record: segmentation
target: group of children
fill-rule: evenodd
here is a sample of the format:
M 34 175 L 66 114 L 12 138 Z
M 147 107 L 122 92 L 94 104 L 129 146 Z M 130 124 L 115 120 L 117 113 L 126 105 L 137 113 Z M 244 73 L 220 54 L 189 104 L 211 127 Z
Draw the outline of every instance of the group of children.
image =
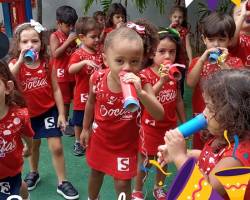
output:
M 146 198 L 143 193 L 143 186 L 148 173 L 143 169 L 152 167 L 149 160 L 158 159 L 166 169 L 169 162 L 174 162 L 178 170 L 190 156 L 197 158 L 199 168 L 212 186 L 223 196 L 227 197 L 224 189 L 214 176 L 214 172 L 227 167 L 250 166 L 250 158 L 243 157 L 243 153 L 249 153 L 250 141 L 249 113 L 250 95 L 248 88 L 249 74 L 248 68 L 250 24 L 245 21 L 250 14 L 246 9 L 246 2 L 242 2 L 240 10 L 234 9 L 234 19 L 226 14 L 212 13 L 202 21 L 202 39 L 207 48 L 201 56 L 193 59 L 189 36 L 189 30 L 186 20 L 187 12 L 182 6 L 176 6 L 172 9 L 170 26 L 159 32 L 153 24 L 143 19 L 127 22 L 126 9 L 119 3 L 112 4 L 106 16 L 101 12 L 96 12 L 93 17 L 78 17 L 74 9 L 68 5 L 57 8 L 57 29 L 50 37 L 50 56 L 46 48 L 44 36 L 44 27 L 38 23 L 25 23 L 18 26 L 15 31 L 12 43 L 9 65 L 1 61 L 0 80 L 1 99 L 0 103 L 1 145 L 1 162 L 4 169 L 0 181 L 8 183 L 8 190 L 0 190 L 0 200 L 14 194 L 21 194 L 27 200 L 26 184 L 29 191 L 33 190 L 40 180 L 38 168 L 39 162 L 39 150 L 42 137 L 47 139 L 58 181 L 57 192 L 67 199 L 79 199 L 78 192 L 66 178 L 65 165 L 61 136 L 66 127 L 70 103 L 73 98 L 73 120 L 75 139 L 73 153 L 78 156 L 86 154 L 86 160 L 91 170 L 86 197 L 90 200 L 100 199 L 100 191 L 105 174 L 112 176 L 117 196 L 124 191 L 127 199 L 142 200 Z M 186 151 L 184 138 L 175 128 L 178 122 L 182 123 L 186 121 L 183 99 L 183 81 L 179 81 L 169 76 L 171 65 L 161 65 L 167 60 L 171 63 L 190 65 L 187 74 L 187 85 L 193 88 L 192 106 L 194 115 L 204 112 L 208 122 L 207 130 L 194 135 L 193 149 Z M 124 100 L 120 81 L 133 85 L 140 103 L 140 109 L 131 113 L 123 107 Z M 163 185 L 166 176 L 157 170 L 153 193 L 155 200 L 166 200 L 166 195 Z M 21 174 L 23 161 L 22 156 L 29 156 L 30 171 L 22 183 Z M 25 63 L 24 54 L 30 49 L 38 53 L 37 58 L 33 63 Z M 220 51 L 224 58 L 215 63 L 208 63 L 208 56 L 215 51 Z M 234 133 L 239 137 L 239 146 L 234 158 L 232 154 Z M 228 130 L 228 138 L 232 145 L 231 149 L 227 148 L 227 142 L 223 136 L 224 130 Z M 135 178 L 134 190 L 131 189 L 131 180 Z M 237 54 L 233 52 L 238 48 L 243 53 Z M 9 161 L 14 158 L 19 161 L 15 163 Z M 211 156 L 216 162 L 209 163 Z M 183 70 L 183 78 L 187 73 Z M 76 43 L 77 38 L 81 43 Z M 22 138 L 25 144 L 23 148 Z M 125 75 L 121 76 L 122 71 Z

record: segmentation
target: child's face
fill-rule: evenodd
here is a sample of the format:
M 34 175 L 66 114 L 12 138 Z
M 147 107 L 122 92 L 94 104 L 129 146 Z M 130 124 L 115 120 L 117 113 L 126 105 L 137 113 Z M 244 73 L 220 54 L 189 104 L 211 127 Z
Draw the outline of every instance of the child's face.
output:
M 170 18 L 171 23 L 172 23 L 176 24 L 181 25 L 184 19 L 183 17 L 183 13 L 181 11 L 177 10 L 175 11 L 174 11 Z
M 89 31 L 86 35 L 82 35 L 81 34 L 80 39 L 86 47 L 94 51 L 97 51 L 98 47 L 99 49 L 99 45 L 100 31 L 98 30 L 91 30 L 93 31 Z
M 34 49 L 38 52 L 40 52 L 41 46 L 41 42 L 38 32 L 33 29 L 26 29 L 28 30 L 23 30 L 20 34 L 19 49 L 20 51 L 24 49 Z
M 112 19 L 113 23 L 114 26 L 122 22 L 125 22 L 125 16 L 121 14 L 114 14 Z
M 103 56 L 105 65 L 109 67 L 111 71 L 112 74 L 118 77 L 119 72 L 122 70 L 135 73 L 139 72 L 141 68 L 141 65 L 143 57 L 143 48 L 142 44 L 138 41 L 134 40 L 122 39 L 114 39 L 111 44 L 109 48 L 105 51 Z
M 75 30 L 74 29 L 74 25 L 66 24 L 62 22 L 63 23 L 59 23 L 58 25 L 60 29 L 64 34 L 69 35 L 71 31 Z
M 229 45 L 230 41 L 229 37 L 215 36 L 213 37 L 203 37 L 203 41 L 206 46 L 207 49 L 213 48 L 224 47 L 222 48 L 227 48 Z
M 175 62 L 176 54 L 176 44 L 174 42 L 167 38 L 164 38 L 166 39 L 161 40 L 158 46 L 154 57 L 154 64 L 158 66 L 164 62 L 164 60 L 169 60 L 173 63 Z
M 245 0 L 244 3 L 243 1 L 239 7 L 237 6 L 234 8 L 233 13 L 233 17 L 236 22 L 240 17 L 242 8 L 244 6 L 245 6 Z M 241 28 L 243 30 L 248 30 L 249 32 L 250 28 L 250 23 L 247 23 L 245 19 L 244 21 Z
M 98 15 L 97 18 L 97 22 L 100 24 L 104 25 L 105 23 L 105 16 L 101 15 Z

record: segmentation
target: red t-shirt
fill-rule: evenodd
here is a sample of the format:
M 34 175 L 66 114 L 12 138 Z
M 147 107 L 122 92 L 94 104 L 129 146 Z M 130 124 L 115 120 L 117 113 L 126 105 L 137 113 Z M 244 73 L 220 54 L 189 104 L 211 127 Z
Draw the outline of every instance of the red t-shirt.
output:
M 34 69 L 29 68 L 23 63 L 20 67 L 19 74 L 18 72 L 17 78 L 19 81 L 23 91 L 23 93 L 27 102 L 27 106 L 29 111 L 30 116 L 33 117 L 37 116 L 45 112 L 55 105 L 55 101 L 53 95 L 53 91 L 51 81 L 51 66 L 48 67 L 45 61 L 41 61 L 41 65 Z M 12 59 L 11 63 L 15 64 L 16 60 L 13 60 Z
M 181 42 L 181 46 L 178 60 L 178 63 L 186 65 L 188 64 L 188 58 L 186 50 L 186 37 L 189 32 L 190 31 L 186 28 L 182 27 L 177 31 L 180 33 Z
M 219 150 L 218 152 L 214 153 L 211 146 L 210 146 L 214 140 L 214 138 L 206 143 L 201 153 L 197 163 L 199 167 L 199 168 L 204 174 L 209 175 L 210 173 L 220 160 L 226 157 L 233 157 L 234 145 L 235 144 L 231 144 L 231 149 L 227 146 Z M 242 165 L 246 167 L 250 167 L 250 143 L 249 139 L 244 141 L 240 142 L 235 152 L 235 153 L 234 157 L 241 162 Z M 250 198 L 250 181 L 246 190 L 245 198 L 243 199 L 249 200 Z M 227 196 L 226 199 L 228 199 Z
M 177 105 L 178 89 L 177 82 L 173 81 L 169 81 L 164 84 L 161 89 L 157 96 L 158 101 L 163 105 L 165 113 L 164 118 L 164 119 L 160 121 L 156 121 L 148 112 L 146 109 L 143 109 L 142 118 L 142 127 L 144 130 L 146 134 L 164 136 L 166 130 L 176 127 L 177 123 L 176 106 Z M 160 79 L 159 75 L 154 72 L 151 68 L 147 68 L 139 72 L 142 74 L 146 77 L 151 84 L 151 85 L 155 85 Z
M 27 108 L 20 108 L 13 106 L 15 107 L 10 107 L 8 112 L 6 116 L 0 120 L 0 179 L 8 177 L 12 177 L 16 175 L 22 171 L 23 162 L 23 158 L 22 154 L 23 150 L 23 144 L 21 138 L 22 134 L 28 137 L 33 137 L 34 133 L 31 127 L 30 120 Z
M 68 63 L 70 59 L 70 57 L 75 50 L 76 48 L 76 43 L 72 43 L 72 45 L 70 45 L 66 48 L 65 52 L 62 53 L 60 57 L 56 58 L 53 58 L 53 66 L 54 66 L 56 70 L 57 78 L 58 82 L 63 82 L 74 81 L 74 76 L 68 73 Z M 62 32 L 58 30 L 56 32 L 52 33 L 52 34 L 56 36 L 60 44 L 60 46 L 67 40 L 68 36 Z
M 239 39 L 237 45 L 231 49 L 232 54 L 238 57 L 242 60 L 245 67 L 250 68 L 250 35 L 245 35 L 247 34 L 240 33 Z
M 203 112 L 204 108 L 205 108 L 205 104 L 202 96 L 202 92 L 200 86 L 200 80 L 204 78 L 206 78 L 211 74 L 215 73 L 216 71 L 220 70 L 220 67 L 216 64 L 212 64 L 206 61 L 201 72 L 199 81 L 196 85 L 193 91 L 192 98 L 192 105 L 193 113 L 195 114 Z M 243 64 L 240 58 L 236 57 L 233 57 L 229 55 L 226 61 L 226 63 L 227 65 L 232 67 L 233 68 L 242 68 L 243 66 Z M 193 59 L 191 65 L 189 66 L 188 73 L 190 73 L 193 69 L 199 58 L 200 57 L 197 57 Z
M 100 52 L 94 53 L 96 54 L 91 54 L 83 49 L 84 48 L 78 48 L 72 55 L 69 62 L 69 66 L 75 63 L 77 63 L 84 60 L 91 60 L 95 62 L 98 66 L 96 69 L 92 67 L 87 65 L 83 66 L 81 70 L 77 73 L 75 74 L 75 78 L 76 84 L 74 90 L 74 110 L 84 110 L 87 101 L 89 90 L 89 80 L 90 76 L 94 73 L 94 71 L 101 69 L 103 64 L 102 56 Z

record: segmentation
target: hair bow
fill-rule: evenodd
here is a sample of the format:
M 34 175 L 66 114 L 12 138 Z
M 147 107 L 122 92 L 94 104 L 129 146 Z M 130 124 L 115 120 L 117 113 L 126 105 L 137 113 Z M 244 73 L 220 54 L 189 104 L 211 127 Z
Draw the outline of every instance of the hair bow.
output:
M 139 34 L 145 34 L 145 27 L 140 25 L 138 25 L 132 22 L 128 22 L 126 26 L 129 28 L 133 29 Z
M 38 22 L 32 19 L 30 20 L 30 24 L 33 28 L 34 27 L 35 30 L 39 33 L 43 32 L 41 31 L 46 31 L 46 28 L 42 26 L 43 25 Z
M 162 30 L 158 32 L 158 34 L 162 34 L 167 33 L 171 34 L 176 37 L 179 38 L 180 38 L 180 34 L 176 29 L 172 28 L 168 28 L 160 27 Z

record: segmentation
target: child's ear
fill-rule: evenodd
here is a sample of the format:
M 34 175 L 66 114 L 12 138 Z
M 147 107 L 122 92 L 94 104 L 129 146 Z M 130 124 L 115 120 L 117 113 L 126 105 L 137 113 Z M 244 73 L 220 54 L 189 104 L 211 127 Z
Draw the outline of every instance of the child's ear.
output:
M 106 66 L 108 66 L 107 62 L 107 58 L 104 52 L 103 54 L 102 52 L 103 62 L 105 65 Z
M 202 40 L 205 45 L 206 45 L 205 37 L 206 38 L 202 33 L 201 38 Z
M 78 34 L 78 38 L 82 41 L 84 39 L 85 35 L 83 34 Z
M 7 94 L 11 94 L 10 93 L 14 88 L 14 82 L 11 80 L 10 80 L 7 82 L 6 91 L 5 93 Z

